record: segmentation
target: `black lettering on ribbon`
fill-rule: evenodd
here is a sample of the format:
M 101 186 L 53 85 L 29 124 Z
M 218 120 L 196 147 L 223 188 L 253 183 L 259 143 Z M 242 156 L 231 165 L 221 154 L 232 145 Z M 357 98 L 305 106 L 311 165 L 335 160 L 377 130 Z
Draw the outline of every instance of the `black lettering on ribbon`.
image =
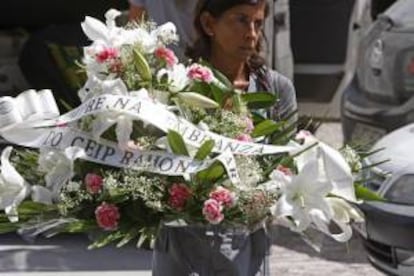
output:
M 61 132 L 50 131 L 47 137 L 43 143 L 43 145 L 47 146 L 56 147 L 60 144 L 63 138 L 63 133 Z
M 114 104 L 113 107 L 114 109 L 118 108 L 119 105 L 120 107 L 120 109 L 126 109 L 127 106 L 130 100 L 131 99 L 119 98 L 118 98 Z

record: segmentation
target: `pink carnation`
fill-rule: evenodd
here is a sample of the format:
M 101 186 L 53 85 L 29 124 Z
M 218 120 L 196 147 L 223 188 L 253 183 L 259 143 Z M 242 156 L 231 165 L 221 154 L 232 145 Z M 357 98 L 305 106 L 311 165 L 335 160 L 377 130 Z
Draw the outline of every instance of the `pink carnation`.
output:
M 103 229 L 108 231 L 117 229 L 118 225 L 118 222 L 120 218 L 120 214 L 117 207 L 113 204 L 108 204 L 104 202 L 102 204 L 95 209 L 95 214 L 96 220 L 99 226 Z
M 168 66 L 171 67 L 175 65 L 178 61 L 177 57 L 176 56 L 172 50 L 164 47 L 160 47 L 155 50 L 154 55 L 158 58 L 165 61 Z
M 210 222 L 212 224 L 218 224 L 224 219 L 224 215 L 222 213 L 222 206 L 219 202 L 214 199 L 209 199 L 204 202 L 204 204 L 202 212 L 206 220 Z
M 251 136 L 248 134 L 242 133 L 244 134 L 240 134 L 236 137 L 236 141 L 237 140 L 244 142 L 251 142 L 252 140 Z
M 199 64 L 192 64 L 188 69 L 187 74 L 190 79 L 204 82 L 209 83 L 213 81 L 213 75 L 212 71 L 208 68 Z
M 189 197 L 190 198 L 192 194 L 192 193 L 189 187 L 182 183 L 175 183 L 170 187 L 169 192 L 170 196 L 168 202 L 171 207 L 179 211 L 181 211 L 184 207 Z
M 233 193 L 227 189 L 221 186 L 219 186 L 213 191 L 209 194 L 210 198 L 215 200 L 221 204 L 227 207 L 229 207 L 233 206 L 235 201 L 235 197 Z
M 103 50 L 96 54 L 96 58 L 97 62 L 102 63 L 107 61 L 108 60 L 114 59 L 118 57 L 119 55 L 119 51 L 115 48 L 104 48 Z
M 88 173 L 85 177 L 84 182 L 86 186 L 87 191 L 92 194 L 95 194 L 100 193 L 103 187 L 103 178 L 100 176 L 96 174 L 92 173 Z
M 293 176 L 293 173 L 289 167 L 286 167 L 282 165 L 278 165 L 276 168 L 277 171 L 279 171 L 285 175 L 289 176 Z

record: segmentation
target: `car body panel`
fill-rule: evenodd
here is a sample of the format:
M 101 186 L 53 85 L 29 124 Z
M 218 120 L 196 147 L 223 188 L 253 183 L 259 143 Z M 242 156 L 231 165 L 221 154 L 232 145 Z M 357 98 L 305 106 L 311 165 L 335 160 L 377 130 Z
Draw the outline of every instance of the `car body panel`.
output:
M 384 12 L 384 15 L 390 18 L 398 28 L 414 28 L 414 7 L 412 4 L 412 0 L 400 0 L 398 4 L 399 5 L 394 5 L 392 6 Z
M 379 139 L 371 149 L 377 152 L 368 157 L 367 164 L 374 164 L 389 159 L 389 161 L 375 166 L 369 171 L 367 176 L 370 180 L 365 183 L 368 188 L 376 187 L 373 190 L 377 191 L 379 195 L 383 197 L 386 201 L 367 201 L 362 203 L 360 207 L 364 214 L 365 218 L 365 224 L 356 228 L 361 234 L 370 262 L 379 269 L 394 275 L 414 275 L 414 204 L 404 204 L 395 201 L 391 201 L 389 192 L 396 184 L 401 177 L 414 175 L 414 122 L 391 132 L 380 139 Z M 388 175 L 378 178 L 377 182 L 373 185 L 375 174 L 379 174 Z M 408 182 L 407 185 L 411 184 L 414 185 L 414 177 L 412 182 Z M 414 202 L 414 195 L 412 195 L 413 201 Z
M 371 162 L 380 162 L 384 160 L 389 160 L 389 161 L 381 165 L 381 169 L 385 171 L 392 171 L 394 175 L 414 173 L 414 123 L 411 123 L 392 132 L 388 134 L 381 139 L 373 146 L 373 150 L 379 150 L 378 152 L 370 157 Z
M 414 0 L 400 0 L 395 3 L 371 25 L 360 42 L 357 67 L 355 76 L 343 93 L 341 104 L 341 115 L 343 126 L 344 143 L 363 142 L 371 144 L 390 131 L 414 121 L 414 73 L 409 73 L 408 65 L 414 62 Z M 364 139 L 364 134 L 370 134 L 370 139 Z M 373 129 L 376 131 L 368 131 Z

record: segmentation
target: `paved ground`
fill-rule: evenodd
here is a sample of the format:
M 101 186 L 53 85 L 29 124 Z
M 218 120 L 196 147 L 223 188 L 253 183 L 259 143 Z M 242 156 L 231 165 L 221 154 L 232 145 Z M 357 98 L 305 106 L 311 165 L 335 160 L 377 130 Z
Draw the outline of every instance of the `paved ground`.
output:
M 90 251 L 86 249 L 89 240 L 84 236 L 66 236 L 49 239 L 42 239 L 33 244 L 28 244 L 15 235 L 1 235 L 0 240 L 0 275 L 49 276 L 55 275 L 64 276 L 127 276 L 131 275 L 138 276 L 150 276 L 151 252 L 137 249 L 131 246 L 120 249 L 109 247 L 103 249 Z M 323 276 L 327 275 L 344 276 L 379 276 L 384 275 L 377 271 L 368 263 L 360 242 L 357 236 L 347 244 L 339 244 L 327 238 L 322 241 L 323 247 L 320 253 L 316 252 L 297 235 L 285 229 L 279 229 L 275 230 L 271 259 L 271 270 L 273 276 Z
M 362 247 L 361 240 L 356 236 L 346 244 L 340 244 L 326 237 L 322 243 L 323 245 L 320 253 L 317 252 L 307 244 L 296 234 L 292 233 L 284 229 L 280 229 L 279 235 L 275 234 L 275 239 L 273 247 L 271 269 L 273 276 L 323 276 L 327 275 L 344 276 L 379 276 L 384 274 L 378 271 L 368 263 L 365 252 Z

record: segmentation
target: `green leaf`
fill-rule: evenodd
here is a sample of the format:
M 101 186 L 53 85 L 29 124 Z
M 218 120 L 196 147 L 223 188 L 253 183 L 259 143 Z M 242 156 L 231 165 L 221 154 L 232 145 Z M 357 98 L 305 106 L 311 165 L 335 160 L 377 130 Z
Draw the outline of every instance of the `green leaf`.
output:
M 225 174 L 225 170 L 223 166 L 220 162 L 214 162 L 209 168 L 198 173 L 198 178 L 202 181 L 214 181 L 218 179 L 224 175 Z
M 212 95 L 215 101 L 221 105 L 219 106 L 223 105 L 223 101 L 225 97 L 225 94 L 222 89 L 221 89 L 217 86 L 213 84 L 211 84 L 210 87 L 210 89 L 212 93 Z
M 257 92 L 253 93 L 247 93 L 242 95 L 242 99 L 246 102 L 248 107 L 252 109 L 256 109 L 267 108 L 272 106 L 276 103 L 277 97 L 276 95 L 266 92 Z
M 152 75 L 150 67 L 147 61 L 143 55 L 137 49 L 133 49 L 133 53 L 134 63 L 135 67 L 139 73 L 141 77 L 144 81 L 151 81 L 152 77 Z
M 214 140 L 206 140 L 198 150 L 194 158 L 197 160 L 203 160 L 211 153 L 213 148 L 214 148 L 215 142 Z
M 123 246 L 130 242 L 131 240 L 135 238 L 139 235 L 139 231 L 138 231 L 137 227 L 132 227 L 134 228 L 131 228 L 117 244 L 116 247 L 118 247 L 118 248 Z
M 360 184 L 356 183 L 355 185 L 354 183 L 355 189 L 355 191 L 357 199 L 372 201 L 384 201 L 386 200 L 376 193 Z
M 222 73 L 218 70 L 213 67 L 210 67 L 213 72 L 213 73 L 218 80 L 223 84 L 230 90 L 230 89 L 232 86 L 232 82 Z
M 143 232 L 142 232 L 139 237 L 138 241 L 137 242 L 137 247 L 140 248 L 141 248 L 146 240 L 148 240 L 148 236 Z
M 279 122 L 275 122 L 271 120 L 264 120 L 256 126 L 255 127 L 251 135 L 253 136 L 251 137 L 257 137 L 270 135 L 276 131 L 278 131 L 282 125 L 283 124 Z
M 260 123 L 265 120 L 266 120 L 266 118 L 260 114 L 259 114 L 256 112 L 252 111 L 251 113 L 252 119 L 255 125 L 259 124 Z
M 188 91 L 193 91 L 199 93 L 203 95 L 208 95 L 210 91 L 210 84 L 204 82 L 198 81 L 193 81 L 191 86 L 186 89 Z
M 211 108 L 215 108 L 219 107 L 219 104 L 213 100 L 209 98 L 198 93 L 192 92 L 181 92 L 177 94 L 177 97 L 187 104 L 196 106 L 202 108 L 207 108 L 207 109 Z
M 51 211 L 57 209 L 55 205 L 47 205 L 42 203 L 30 201 L 28 200 L 21 203 L 18 208 L 18 212 L 20 215 L 29 214 L 34 214 Z
M 248 110 L 247 109 L 246 103 L 242 98 L 240 94 L 236 93 L 234 95 L 233 93 L 232 100 L 233 110 L 240 114 L 247 113 Z
M 102 234 L 102 236 L 98 238 L 95 242 L 88 246 L 88 249 L 95 249 L 103 247 L 107 245 L 112 242 L 113 242 L 122 238 L 123 234 L 121 231 L 116 231 L 106 234 Z
M 180 155 L 189 156 L 189 154 L 184 141 L 182 137 L 178 132 L 171 130 L 170 130 L 167 135 L 168 142 L 173 153 Z
M 79 233 L 88 232 L 97 228 L 96 222 L 93 220 L 79 220 L 74 222 L 73 222 L 66 225 L 64 229 L 65 232 L 74 233 Z
M 16 223 L 7 222 L 3 223 L 0 223 L 0 234 L 3 234 L 17 231 L 20 227 L 20 224 Z

